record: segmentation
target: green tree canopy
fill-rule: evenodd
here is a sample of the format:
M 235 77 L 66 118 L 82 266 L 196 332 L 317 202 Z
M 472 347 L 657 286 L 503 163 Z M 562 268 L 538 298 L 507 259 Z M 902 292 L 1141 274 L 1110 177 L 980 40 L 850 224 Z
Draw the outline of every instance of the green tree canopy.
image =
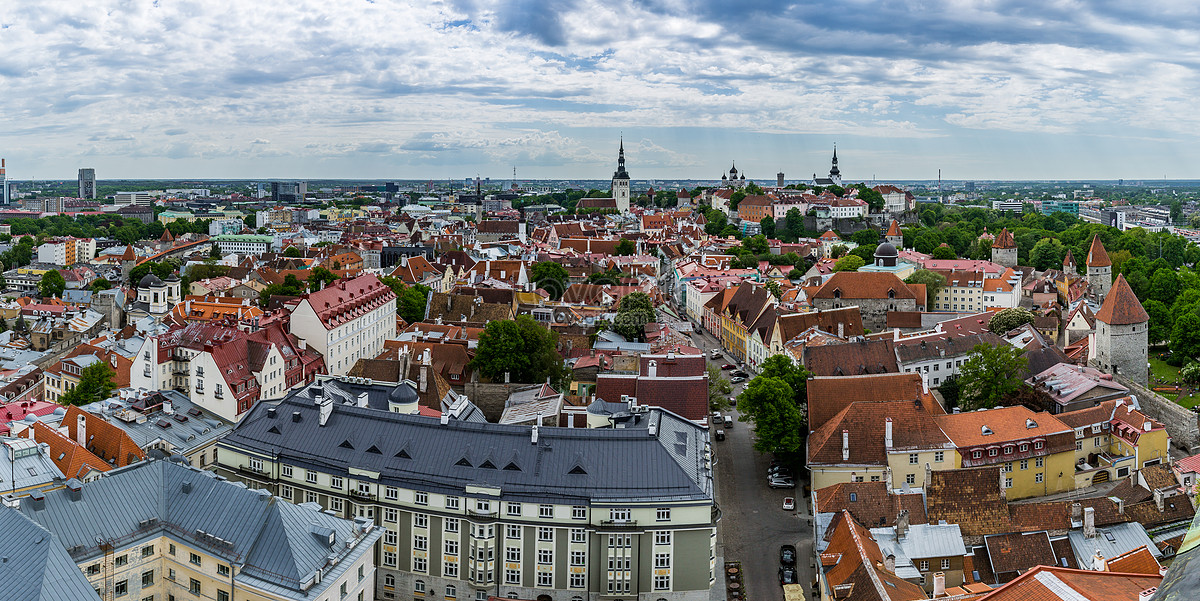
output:
M 1034 244 L 1029 256 L 1031 264 L 1035 269 L 1043 271 L 1050 269 L 1061 269 L 1063 260 L 1067 249 L 1057 238 L 1042 238 Z
M 840 258 L 835 262 L 834 271 L 856 271 L 865 264 L 865 261 L 857 255 L 850 254 Z
M 729 407 L 728 395 L 732 392 L 731 382 L 726 378 L 721 370 L 714 366 L 710 365 L 707 367 L 709 399 L 710 408 L 714 410 L 723 410 Z
M 921 269 L 916 271 L 903 281 L 909 284 L 922 284 L 926 286 L 927 305 L 932 305 L 939 291 L 947 285 L 947 281 L 943 275 L 929 270 Z
M 794 269 L 790 270 L 787 275 L 788 279 L 793 280 L 798 280 L 803 278 L 804 272 L 798 269 Z
M 39 294 L 43 299 L 47 299 L 55 297 L 61 297 L 66 285 L 65 280 L 59 271 L 53 269 L 44 273 L 38 285 Z
M 311 269 L 310 273 L 307 279 L 308 286 L 310 291 L 317 291 L 339 279 L 339 276 L 327 268 L 319 265 Z
M 93 292 L 98 292 L 112 288 L 113 286 L 111 282 L 104 278 L 99 278 L 94 280 L 90 287 Z
M 872 213 L 878 213 L 882 212 L 885 206 L 885 200 L 880 192 L 863 185 L 858 188 L 857 197 L 865 202 L 869 205 L 869 211 Z
M 302 253 L 298 247 L 293 245 L 285 249 L 282 256 L 289 258 L 298 258 L 302 257 Z
M 939 246 L 933 249 L 931 255 L 933 259 L 944 260 L 952 260 L 957 258 L 957 254 L 955 253 L 954 249 L 947 245 L 948 246 Z
M 988 329 L 997 335 L 1001 335 L 1025 324 L 1034 322 L 1036 318 L 1035 314 L 1027 309 L 1018 307 L 1004 309 L 995 313 L 989 321 L 988 325 Z
M 1187 313 L 1176 316 L 1171 332 L 1170 349 L 1176 361 L 1194 359 L 1200 355 L 1200 317 L 1194 313 Z
M 873 229 L 865 229 L 854 233 L 850 236 L 850 240 L 861 246 L 874 246 L 879 243 L 880 235 L 878 231 Z
M 613 330 L 630 341 L 643 341 L 645 337 L 645 325 L 655 321 L 655 314 L 652 301 L 647 293 L 635 292 L 627 295 L 621 299 L 617 314 L 614 319 Z
M 494 381 L 503 381 L 506 373 L 513 382 L 531 383 L 544 382 L 549 377 L 553 386 L 561 387 L 569 375 L 557 350 L 557 334 L 535 322 L 529 315 L 520 315 L 514 320 L 497 320 L 489 322 L 480 336 L 472 366 L 484 376 Z
M 773 297 L 777 300 L 781 299 L 782 294 L 782 290 L 778 282 L 774 280 L 769 280 L 764 284 L 764 288 L 771 293 Z
M 973 410 L 981 408 L 992 408 L 1000 404 L 1005 397 L 1021 390 L 1025 385 L 1021 377 L 1028 362 L 1021 349 L 1005 344 L 995 346 L 981 344 L 974 347 L 961 367 L 958 381 L 961 405 L 966 410 Z
M 793 400 L 799 405 L 803 406 L 807 403 L 806 391 L 807 381 L 811 374 L 806 368 L 795 364 L 788 356 L 777 354 L 768 358 L 761 364 L 759 377 L 771 377 L 780 379 L 789 385 L 795 394 Z
M 615 248 L 615 254 L 618 256 L 631 256 L 635 254 L 636 250 L 636 246 L 632 240 L 622 238 L 617 244 Z
M 82 405 L 103 400 L 110 397 L 115 387 L 113 380 L 115 374 L 105 361 L 98 361 L 82 369 L 80 373 L 80 380 L 77 386 L 69 390 L 61 396 L 60 403 L 66 405 Z
M 544 289 L 549 293 L 552 300 L 560 300 L 568 286 L 569 274 L 561 264 L 552 261 L 534 262 L 529 275 L 538 288 Z
M 760 220 L 760 230 L 763 235 L 768 238 L 774 238 L 776 226 L 774 218 L 768 215 Z
M 754 423 L 754 449 L 763 453 L 792 453 L 800 450 L 803 442 L 802 432 L 806 419 L 803 408 L 794 401 L 796 394 L 784 380 L 778 378 L 758 376 L 752 380 L 738 397 L 738 407 L 744 421 Z
M 1155 344 L 1160 342 L 1167 341 L 1171 338 L 1173 319 L 1172 313 L 1170 307 L 1159 301 L 1151 299 L 1143 303 L 1143 306 L 1150 318 L 1148 334 L 1148 340 L 1150 344 Z

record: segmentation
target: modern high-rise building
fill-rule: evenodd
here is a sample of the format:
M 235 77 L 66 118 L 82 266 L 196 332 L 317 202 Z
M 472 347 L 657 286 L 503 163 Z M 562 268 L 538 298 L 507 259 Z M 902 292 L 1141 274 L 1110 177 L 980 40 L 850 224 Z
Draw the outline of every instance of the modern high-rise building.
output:
M 271 198 L 273 202 L 291 203 L 304 201 L 307 189 L 307 182 L 271 182 Z
M 96 180 L 95 173 L 95 169 L 91 168 L 80 168 L 78 174 L 79 198 L 86 199 L 93 199 L 97 198 Z

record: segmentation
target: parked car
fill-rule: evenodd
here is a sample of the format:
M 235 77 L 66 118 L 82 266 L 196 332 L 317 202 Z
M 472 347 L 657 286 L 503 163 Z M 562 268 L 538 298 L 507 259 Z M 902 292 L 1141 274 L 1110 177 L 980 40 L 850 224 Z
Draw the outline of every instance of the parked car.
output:
M 721 441 L 725 440 L 725 431 L 722 429 L 718 429 L 714 431 L 714 437 L 716 441 Z
M 768 481 L 769 486 L 772 488 L 788 489 L 795 488 L 795 481 L 790 478 L 770 478 Z
M 731 376 L 743 378 L 747 378 L 749 375 L 748 373 L 742 370 L 735 370 L 731 372 Z
M 742 376 L 735 376 L 730 379 L 730 382 L 733 384 L 741 383 L 746 381 L 746 377 Z
M 783 501 L 783 509 L 787 511 L 791 511 L 795 510 L 795 499 L 792 497 L 785 497 Z
M 727 429 L 732 428 L 734 424 L 734 418 L 727 414 L 724 418 L 724 427 Z
M 781 567 L 779 570 L 780 585 L 797 584 L 796 570 L 791 567 Z
M 734 369 L 735 366 L 731 364 L 725 364 L 721 366 L 722 371 L 723 370 L 730 370 Z
M 795 566 L 797 554 L 796 548 L 792 545 L 782 545 L 780 548 L 780 564 L 785 567 L 790 566 Z
M 779 467 L 769 469 L 766 475 L 770 478 L 792 478 L 792 473 L 790 469 L 786 467 L 779 466 Z

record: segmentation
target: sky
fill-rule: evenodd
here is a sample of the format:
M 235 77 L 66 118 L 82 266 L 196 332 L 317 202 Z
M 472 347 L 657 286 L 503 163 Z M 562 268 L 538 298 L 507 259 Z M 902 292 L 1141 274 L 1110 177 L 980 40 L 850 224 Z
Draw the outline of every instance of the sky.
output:
M 0 2 L 0 146 L 11 179 L 72 179 L 79 167 L 94 167 L 99 178 L 333 178 L 436 179 L 472 177 L 550 179 L 611 177 L 622 136 L 632 178 L 716 179 L 734 163 L 750 178 L 771 182 L 780 170 L 791 180 L 826 172 L 836 143 L 843 178 L 859 180 L 948 179 L 1200 179 L 1200 3 L 1190 0 L 1025 0 L 739 1 L 673 0 L 462 0 L 407 2 L 360 0 L 7 0 Z

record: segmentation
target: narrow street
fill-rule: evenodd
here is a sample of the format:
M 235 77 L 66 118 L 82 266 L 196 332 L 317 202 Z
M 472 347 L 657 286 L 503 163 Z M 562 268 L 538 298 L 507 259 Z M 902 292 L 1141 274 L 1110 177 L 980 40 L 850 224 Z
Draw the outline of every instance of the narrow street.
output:
M 783 601 L 783 596 L 778 577 L 780 545 L 791 544 L 796 545 L 798 580 L 808 592 L 813 577 L 812 562 L 812 529 L 808 504 L 803 491 L 807 481 L 807 472 L 797 474 L 797 489 L 770 489 L 765 478 L 772 457 L 757 453 L 753 448 L 753 430 L 750 424 L 737 420 L 732 428 L 726 430 L 726 440 L 713 442 L 718 462 L 716 468 L 717 501 L 724 515 L 718 527 L 718 555 L 723 555 L 726 561 L 740 561 L 743 567 L 746 597 L 752 601 Z M 714 348 L 719 349 L 719 341 L 706 333 L 695 333 L 692 337 L 696 346 L 707 354 Z M 796 511 L 783 510 L 783 499 L 789 496 L 796 498 Z M 728 361 L 722 358 L 708 362 L 718 367 Z M 743 385 L 734 385 L 733 396 L 741 392 Z M 727 413 L 740 418 L 735 409 Z

